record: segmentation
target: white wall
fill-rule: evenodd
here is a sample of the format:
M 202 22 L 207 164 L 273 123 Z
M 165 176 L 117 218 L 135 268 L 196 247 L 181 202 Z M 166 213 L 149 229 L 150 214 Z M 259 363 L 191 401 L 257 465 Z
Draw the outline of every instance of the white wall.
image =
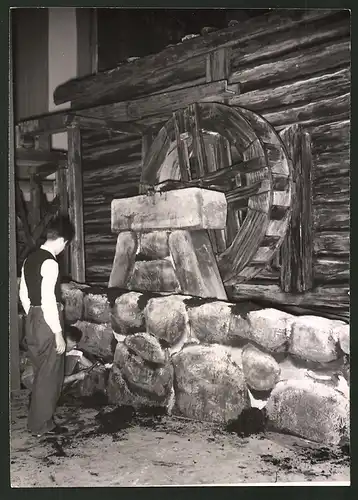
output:
M 49 8 L 49 30 L 48 37 L 49 49 L 48 53 L 49 57 L 48 65 L 49 75 L 49 100 L 48 111 L 54 111 L 69 108 L 71 103 L 66 103 L 56 106 L 53 100 L 53 94 L 56 87 L 61 84 L 77 76 L 77 36 L 76 13 L 76 8 L 72 7 L 59 7 L 57 8 Z M 52 144 L 53 148 L 67 150 L 67 133 L 53 135 L 52 140 Z

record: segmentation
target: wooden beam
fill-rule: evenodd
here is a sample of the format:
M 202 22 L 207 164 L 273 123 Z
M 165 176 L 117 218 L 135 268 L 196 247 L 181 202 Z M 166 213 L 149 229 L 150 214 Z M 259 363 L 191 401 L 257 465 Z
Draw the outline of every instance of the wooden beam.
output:
M 294 195 L 291 216 L 291 224 L 281 248 L 281 287 L 284 292 L 305 292 L 311 289 L 313 285 L 312 258 L 313 249 L 312 228 L 312 181 L 311 177 L 312 163 L 310 140 L 309 134 L 303 132 L 299 124 L 283 130 L 280 135 L 287 148 L 293 167 Z
M 38 165 L 28 165 L 21 162 L 16 164 L 16 175 L 19 180 L 23 180 L 28 179 L 32 176 L 36 175 L 35 176 L 41 179 L 45 179 L 46 177 L 55 173 L 59 169 L 59 164 L 55 163 L 49 163 Z
M 115 133 L 130 134 L 136 134 L 140 135 L 145 132 L 145 127 L 135 123 L 127 123 L 115 122 L 115 121 L 97 118 L 87 115 L 88 111 L 86 110 L 80 115 L 77 114 L 72 117 L 68 119 L 68 124 L 71 124 L 77 126 L 81 129 L 98 130 L 102 130 Z
M 30 213 L 32 230 L 40 223 L 41 219 L 41 201 L 42 189 L 39 180 L 36 175 L 31 175 L 30 180 L 30 195 L 31 211 Z
M 184 80 L 183 73 L 189 73 L 187 80 L 193 80 L 205 75 L 205 57 L 207 53 L 222 48 L 242 43 L 248 40 L 288 30 L 298 25 L 313 22 L 332 15 L 332 11 L 316 10 L 291 10 L 258 17 L 247 21 L 233 28 L 224 29 L 208 35 L 168 48 L 157 54 L 142 58 L 133 63 L 121 66 L 110 71 L 102 72 L 87 79 L 71 80 L 57 87 L 54 93 L 54 100 L 55 104 L 71 101 L 73 105 L 80 106 L 86 105 L 90 102 L 117 101 L 119 95 L 124 95 L 125 99 L 168 87 L 179 79 Z M 204 64 L 197 69 L 195 65 L 196 62 Z
M 71 244 L 71 275 L 73 280 L 79 282 L 85 282 L 85 268 L 84 245 L 83 205 L 82 171 L 81 148 L 81 133 L 79 128 L 75 126 L 71 126 L 68 130 L 68 179 L 69 183 L 68 190 L 69 214 L 75 229 L 75 237 Z
M 56 178 L 55 182 L 56 188 L 56 192 L 59 199 L 60 213 L 67 214 L 69 209 L 68 200 L 68 196 L 67 185 L 68 187 L 67 178 L 67 169 L 60 167 L 56 173 Z M 62 267 L 62 271 L 63 275 L 68 276 L 70 271 L 69 262 L 70 257 L 68 245 L 63 252 L 61 258 Z
M 66 153 L 61 151 L 54 151 L 34 149 L 20 148 L 16 148 L 16 163 L 36 164 L 57 163 L 62 162 L 66 160 Z

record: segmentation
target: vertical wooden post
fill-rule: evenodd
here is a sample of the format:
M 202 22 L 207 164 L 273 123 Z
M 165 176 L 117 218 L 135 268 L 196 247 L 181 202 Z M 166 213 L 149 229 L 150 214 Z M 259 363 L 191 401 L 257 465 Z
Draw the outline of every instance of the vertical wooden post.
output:
M 30 178 L 30 186 L 31 208 L 31 219 L 32 233 L 36 226 L 40 223 L 41 219 L 41 202 L 42 190 L 41 185 L 37 176 L 31 173 Z
M 15 147 L 13 107 L 13 91 L 11 51 L 10 54 L 9 104 L 10 108 L 9 127 L 9 221 L 9 299 L 9 333 L 10 365 L 9 369 L 10 377 L 10 383 L 11 391 L 15 391 L 20 389 L 20 369 L 19 346 L 18 311 L 18 295 L 16 237 L 16 220 L 15 187 Z
M 312 181 L 311 176 L 312 162 L 310 136 L 298 125 L 293 125 L 281 131 L 280 135 L 286 146 L 293 165 L 293 172 L 294 190 L 291 223 L 285 239 L 281 248 L 281 289 L 286 292 L 304 292 L 310 290 L 313 284 L 312 251 L 313 253 L 312 232 Z
M 81 143 L 81 133 L 79 127 L 75 125 L 68 128 L 68 179 L 69 183 L 68 190 L 69 215 L 75 229 L 75 236 L 71 246 L 71 275 L 73 280 L 84 283 L 85 279 L 84 237 L 83 216 L 83 201 L 82 178 Z
M 68 184 L 67 177 L 67 166 L 63 165 L 59 165 L 59 167 L 56 173 L 56 193 L 59 199 L 60 213 L 67 214 L 69 209 L 68 198 L 68 193 L 67 188 Z M 68 247 L 67 246 L 61 257 L 62 265 L 62 273 L 67 276 L 68 276 L 70 272 L 69 263 L 70 256 Z

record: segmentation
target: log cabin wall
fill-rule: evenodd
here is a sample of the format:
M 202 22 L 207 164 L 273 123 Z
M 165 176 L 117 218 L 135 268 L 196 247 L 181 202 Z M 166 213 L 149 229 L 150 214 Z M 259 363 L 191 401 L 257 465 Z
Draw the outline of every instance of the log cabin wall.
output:
M 224 46 L 229 62 L 229 83 L 240 85 L 240 93 L 227 100 L 227 104 L 246 107 L 260 114 L 270 122 L 278 132 L 293 124 L 300 124 L 310 137 L 312 154 L 313 256 L 313 289 L 299 298 L 281 293 L 278 260 L 257 278 L 246 284 L 232 287 L 231 295 L 233 299 L 256 296 L 266 300 L 310 307 L 314 303 L 323 308 L 348 311 L 349 303 L 349 245 L 350 81 L 350 19 L 348 11 L 308 11 L 287 11 L 247 21 L 235 29 L 222 30 L 209 35 L 203 40 L 198 39 L 171 48 L 161 53 L 136 62 L 138 69 L 131 62 L 118 69 L 117 79 L 98 86 L 95 79 L 85 81 L 73 92 L 72 105 L 74 109 L 84 106 L 109 103 L 201 84 L 210 81 L 207 74 L 208 52 Z M 129 197 L 138 194 L 141 165 L 141 137 L 137 135 L 109 135 L 105 132 L 82 135 L 86 273 L 87 282 L 107 284 L 114 256 L 116 236 L 110 231 L 110 203 L 113 198 Z M 161 126 L 172 113 L 154 114 L 146 121 Z M 150 64 L 150 74 L 146 75 L 146 67 Z M 61 88 L 56 97 L 61 101 Z

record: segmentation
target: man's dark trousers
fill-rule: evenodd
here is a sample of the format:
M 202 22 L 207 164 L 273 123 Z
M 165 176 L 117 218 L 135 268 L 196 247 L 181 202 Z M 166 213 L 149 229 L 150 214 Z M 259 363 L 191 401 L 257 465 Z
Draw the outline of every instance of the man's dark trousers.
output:
M 31 306 L 29 313 L 26 318 L 26 324 L 25 329 L 27 346 L 30 359 L 34 369 L 34 380 L 31 395 L 28 418 L 28 430 L 35 434 L 42 434 L 54 428 L 55 424 L 53 418 L 61 391 L 64 377 L 64 354 L 59 355 L 56 351 L 56 344 L 55 335 L 47 324 L 44 318 L 41 306 Z M 63 321 L 62 312 L 59 307 L 60 321 L 63 326 Z

